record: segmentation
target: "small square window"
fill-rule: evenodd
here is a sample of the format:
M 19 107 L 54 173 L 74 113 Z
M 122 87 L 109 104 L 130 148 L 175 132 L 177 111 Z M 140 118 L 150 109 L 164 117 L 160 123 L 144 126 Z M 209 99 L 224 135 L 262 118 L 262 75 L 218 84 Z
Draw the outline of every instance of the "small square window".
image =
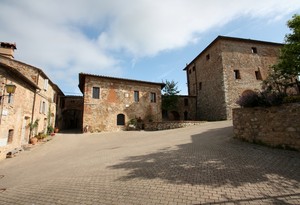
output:
M 199 90 L 202 90 L 202 82 L 199 82 Z
M 150 101 L 154 103 L 156 102 L 156 93 L 151 93 L 150 96 Z
M 251 49 L 252 53 L 257 53 L 257 48 L 256 47 L 252 47 Z
M 239 70 L 234 70 L 234 75 L 235 79 L 241 79 L 240 72 Z
M 193 71 L 195 71 L 195 64 L 192 68 Z
M 189 69 L 189 74 L 191 74 L 191 69 Z
M 93 94 L 92 92 L 93 96 L 91 96 L 95 99 L 99 99 L 100 97 L 100 88 L 98 87 L 93 87 Z
M 206 56 L 206 60 L 209 60 L 210 59 L 210 55 L 208 53 Z

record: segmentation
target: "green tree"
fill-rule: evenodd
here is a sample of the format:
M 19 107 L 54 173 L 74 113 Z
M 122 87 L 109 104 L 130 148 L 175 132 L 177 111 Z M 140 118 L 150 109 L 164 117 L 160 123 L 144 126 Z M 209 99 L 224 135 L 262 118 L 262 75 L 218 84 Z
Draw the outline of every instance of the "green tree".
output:
M 166 115 L 168 111 L 175 110 L 177 109 L 178 100 L 179 98 L 178 94 L 180 91 L 178 90 L 177 83 L 176 84 L 173 80 L 171 81 L 166 80 L 164 83 L 165 83 L 165 87 L 163 89 L 162 102 L 162 106 L 163 114 Z
M 284 87 L 285 91 L 287 87 L 297 85 L 298 89 L 298 92 L 300 92 L 299 82 L 297 78 L 300 74 L 300 15 L 296 14 L 287 22 L 287 26 L 290 28 L 291 32 L 290 34 L 286 34 L 285 39 L 285 45 L 282 47 L 280 55 L 278 64 L 273 66 L 274 70 L 271 77 L 275 78 L 274 82 L 279 86 Z

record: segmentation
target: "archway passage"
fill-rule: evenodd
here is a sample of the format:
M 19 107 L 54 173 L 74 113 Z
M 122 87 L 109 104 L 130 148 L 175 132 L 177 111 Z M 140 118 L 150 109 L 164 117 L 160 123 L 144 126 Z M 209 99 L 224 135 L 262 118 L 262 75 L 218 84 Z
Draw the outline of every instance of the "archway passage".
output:
M 178 112 L 176 111 L 172 111 L 171 110 L 170 115 L 171 113 L 170 120 L 179 121 L 180 120 L 180 116 Z
M 82 111 L 74 109 L 67 109 L 69 110 L 65 110 L 62 114 L 63 118 L 63 125 L 62 129 L 81 129 L 82 121 Z

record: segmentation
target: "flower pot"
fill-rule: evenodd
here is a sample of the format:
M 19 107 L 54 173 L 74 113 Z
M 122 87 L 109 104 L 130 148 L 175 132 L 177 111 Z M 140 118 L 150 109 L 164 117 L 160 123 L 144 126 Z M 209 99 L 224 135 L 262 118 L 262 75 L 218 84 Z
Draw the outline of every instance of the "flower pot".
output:
M 60 132 L 59 131 L 59 128 L 55 128 L 54 131 L 56 133 Z
M 31 139 L 30 137 L 30 142 L 33 146 L 34 145 L 37 143 L 38 139 L 36 137 L 32 137 Z

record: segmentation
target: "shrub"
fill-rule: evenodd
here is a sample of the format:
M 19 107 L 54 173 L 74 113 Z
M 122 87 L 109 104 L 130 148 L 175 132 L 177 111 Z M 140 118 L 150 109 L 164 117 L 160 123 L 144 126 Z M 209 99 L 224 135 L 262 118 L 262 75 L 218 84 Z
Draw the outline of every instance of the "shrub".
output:
M 284 97 L 283 102 L 284 103 L 293 103 L 300 102 L 300 96 L 298 95 L 296 96 L 288 96 Z
M 286 95 L 282 93 L 266 91 L 264 91 L 260 93 L 260 99 L 259 106 L 277 106 L 283 104 L 283 100 Z
M 259 106 L 263 107 L 276 106 L 283 104 L 283 100 L 286 95 L 282 93 L 269 91 L 256 92 L 254 91 L 248 90 L 244 92 L 243 92 L 242 96 L 238 99 L 236 103 L 242 107 L 254 107 Z
M 242 96 L 238 99 L 236 103 L 242 107 L 253 107 L 258 106 L 259 102 L 259 97 L 257 93 L 254 91 L 248 90 L 244 92 L 243 92 Z

